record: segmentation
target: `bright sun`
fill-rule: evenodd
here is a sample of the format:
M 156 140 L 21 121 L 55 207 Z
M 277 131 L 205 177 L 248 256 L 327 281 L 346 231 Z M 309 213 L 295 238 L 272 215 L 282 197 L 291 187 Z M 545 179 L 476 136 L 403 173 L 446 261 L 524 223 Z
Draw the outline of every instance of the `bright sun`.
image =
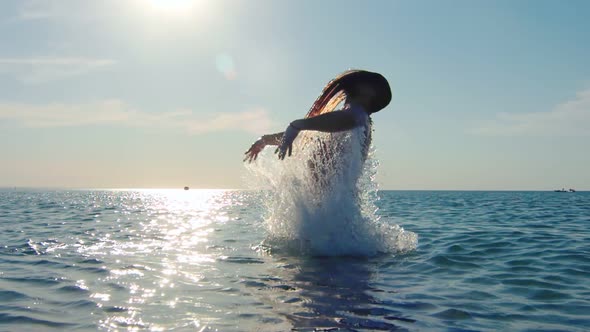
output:
M 190 11 L 195 4 L 196 0 L 148 0 L 152 8 L 159 11 L 178 14 L 186 13 Z

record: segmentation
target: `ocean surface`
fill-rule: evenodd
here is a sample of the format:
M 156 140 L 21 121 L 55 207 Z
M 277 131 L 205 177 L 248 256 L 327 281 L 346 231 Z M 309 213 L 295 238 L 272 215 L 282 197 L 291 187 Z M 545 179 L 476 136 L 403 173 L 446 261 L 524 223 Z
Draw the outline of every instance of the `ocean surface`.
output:
M 278 224 L 269 211 L 268 192 L 253 190 L 0 190 L 0 331 L 316 331 L 588 331 L 590 322 L 590 193 L 528 192 L 380 191 L 373 193 L 375 227 L 353 235 L 356 225 L 340 234 L 337 229 L 326 228 L 332 221 L 329 216 L 318 214 L 301 234 L 314 237 L 311 244 L 306 237 L 280 242 L 293 231 L 286 216 Z

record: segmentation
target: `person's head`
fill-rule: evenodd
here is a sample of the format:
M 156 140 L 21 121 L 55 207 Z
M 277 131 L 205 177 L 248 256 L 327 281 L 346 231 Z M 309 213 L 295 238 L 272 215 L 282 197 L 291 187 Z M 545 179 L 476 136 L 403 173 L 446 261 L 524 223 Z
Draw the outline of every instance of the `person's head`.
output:
M 374 110 L 373 101 L 378 97 L 378 93 L 372 85 L 364 83 L 360 83 L 354 86 L 350 89 L 345 92 L 347 101 L 351 101 L 357 103 L 361 105 L 370 113 L 374 113 L 373 108 Z
M 391 91 L 388 81 L 380 74 L 362 70 L 350 70 L 341 74 L 328 83 L 324 88 L 322 93 L 314 103 L 309 111 L 308 116 L 314 116 L 332 111 L 340 102 L 346 99 L 359 103 L 364 106 L 365 110 L 371 114 L 379 111 L 387 106 L 391 100 Z

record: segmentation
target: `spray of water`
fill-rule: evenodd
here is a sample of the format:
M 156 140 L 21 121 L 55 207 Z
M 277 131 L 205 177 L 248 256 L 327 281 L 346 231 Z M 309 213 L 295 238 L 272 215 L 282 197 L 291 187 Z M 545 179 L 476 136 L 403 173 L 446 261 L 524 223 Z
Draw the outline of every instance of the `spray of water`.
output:
M 375 203 L 378 199 L 377 185 L 374 179 L 379 162 L 374 156 L 374 150 L 371 146 L 367 160 L 363 162 L 364 127 L 349 131 L 335 134 L 312 132 L 302 132 L 295 142 L 293 156 L 280 161 L 266 150 L 256 163 L 248 166 L 250 187 L 254 189 L 266 188 L 263 205 L 265 209 L 265 225 L 267 229 L 267 237 L 262 246 L 273 251 L 285 251 L 296 254 L 330 256 L 371 256 L 383 253 L 403 252 L 414 249 L 417 244 L 417 235 L 397 225 L 380 220 Z

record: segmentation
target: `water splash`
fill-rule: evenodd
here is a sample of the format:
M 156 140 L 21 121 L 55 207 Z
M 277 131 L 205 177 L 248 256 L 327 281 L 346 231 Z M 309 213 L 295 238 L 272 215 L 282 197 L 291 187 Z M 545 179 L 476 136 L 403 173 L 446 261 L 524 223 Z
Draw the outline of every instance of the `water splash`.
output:
M 397 225 L 380 220 L 375 203 L 378 199 L 375 177 L 379 162 L 374 156 L 374 148 L 370 147 L 367 160 L 363 163 L 364 129 L 359 128 L 350 131 L 333 134 L 313 132 L 302 132 L 295 143 L 293 156 L 280 162 L 266 150 L 256 164 L 246 166 L 250 173 L 250 188 L 266 189 L 263 204 L 265 208 L 265 224 L 267 231 L 267 237 L 262 246 L 273 251 L 284 250 L 290 253 L 326 256 L 372 256 L 382 253 L 391 253 L 407 251 L 415 248 L 417 244 L 417 235 Z

